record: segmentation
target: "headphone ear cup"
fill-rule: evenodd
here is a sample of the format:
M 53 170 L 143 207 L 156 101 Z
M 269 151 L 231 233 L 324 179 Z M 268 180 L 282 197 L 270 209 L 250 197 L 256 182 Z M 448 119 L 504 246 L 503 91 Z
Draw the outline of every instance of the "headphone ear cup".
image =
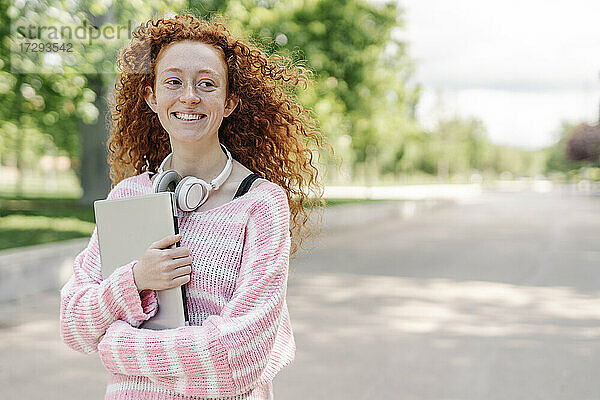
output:
M 189 176 L 182 179 L 175 189 L 175 195 L 179 208 L 184 211 L 193 211 L 206 201 L 208 194 L 207 184 L 202 180 L 193 176 Z
M 178 185 L 181 180 L 181 176 L 177 172 L 173 170 L 169 170 L 158 174 L 155 179 L 153 183 L 153 192 L 156 193 L 168 191 L 175 192 Z

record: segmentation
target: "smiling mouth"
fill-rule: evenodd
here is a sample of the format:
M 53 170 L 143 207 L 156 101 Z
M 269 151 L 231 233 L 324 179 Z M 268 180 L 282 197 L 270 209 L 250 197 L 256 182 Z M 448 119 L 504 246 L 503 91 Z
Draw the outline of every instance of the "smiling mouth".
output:
M 177 112 L 173 112 L 172 115 L 179 120 L 184 121 L 197 121 L 205 118 L 207 116 L 203 114 L 190 114 Z

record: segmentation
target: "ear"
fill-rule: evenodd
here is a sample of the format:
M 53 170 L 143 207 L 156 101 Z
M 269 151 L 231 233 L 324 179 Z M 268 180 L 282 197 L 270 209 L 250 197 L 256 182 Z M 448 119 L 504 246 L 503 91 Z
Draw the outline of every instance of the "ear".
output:
M 228 117 L 235 109 L 238 105 L 240 101 L 238 97 L 234 94 L 230 94 L 225 104 L 224 117 Z
M 153 112 L 157 113 L 157 103 L 155 94 L 154 94 L 152 89 L 150 86 L 146 86 L 145 91 L 144 97 L 146 102 Z

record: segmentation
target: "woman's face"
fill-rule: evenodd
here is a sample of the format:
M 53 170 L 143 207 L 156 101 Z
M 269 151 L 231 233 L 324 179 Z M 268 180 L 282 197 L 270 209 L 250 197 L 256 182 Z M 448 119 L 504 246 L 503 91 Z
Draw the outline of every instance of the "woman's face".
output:
M 237 98 L 233 96 L 227 100 L 227 68 L 221 50 L 206 44 L 194 41 L 176 42 L 159 52 L 156 70 L 155 88 L 146 87 L 146 101 L 151 109 L 157 114 L 162 125 L 169 134 L 172 140 L 189 143 L 217 134 L 223 119 L 231 114 L 237 105 Z

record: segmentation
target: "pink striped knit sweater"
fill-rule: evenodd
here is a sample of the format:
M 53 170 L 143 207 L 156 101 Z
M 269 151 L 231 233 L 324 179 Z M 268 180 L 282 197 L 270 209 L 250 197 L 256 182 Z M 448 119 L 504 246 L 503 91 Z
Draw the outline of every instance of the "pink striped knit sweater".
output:
M 189 248 L 193 258 L 191 280 L 186 288 L 190 326 L 158 331 L 138 328 L 142 322 L 155 315 L 158 305 L 155 291 L 145 290 L 139 294 L 134 282 L 132 268 L 138 260 L 133 260 L 102 280 L 96 229 L 86 248 L 74 260 L 74 273 L 61 291 L 60 331 L 63 341 L 74 350 L 87 354 L 98 351 L 102 362 L 110 374 L 105 399 L 195 399 L 206 398 L 249 399 L 272 399 L 272 381 L 276 373 L 294 360 L 295 346 L 286 300 L 290 244 L 289 225 L 290 212 L 285 193 L 281 187 L 271 182 L 263 182 L 242 196 L 213 209 L 195 212 L 178 211 L 179 230 L 182 235 L 181 245 Z M 153 192 L 148 172 L 121 181 L 111 191 L 107 198 L 119 198 L 148 194 Z

